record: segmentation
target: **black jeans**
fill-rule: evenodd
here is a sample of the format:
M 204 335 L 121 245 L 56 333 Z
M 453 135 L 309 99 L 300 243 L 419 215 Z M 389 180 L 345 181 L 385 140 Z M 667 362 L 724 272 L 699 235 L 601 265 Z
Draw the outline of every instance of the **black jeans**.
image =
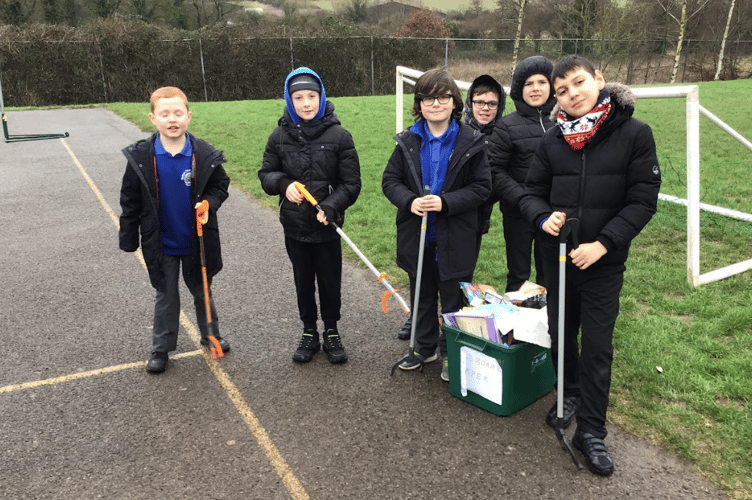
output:
M 436 243 L 429 243 L 425 249 L 421 280 L 420 294 L 417 315 L 413 312 L 413 322 L 417 321 L 416 328 L 415 350 L 422 356 L 427 358 L 434 354 L 438 345 L 442 357 L 446 357 L 447 353 L 446 339 L 444 335 L 440 335 L 438 316 L 438 301 L 440 297 L 442 313 L 456 312 L 467 304 L 460 286 L 461 281 L 470 281 L 472 277 L 468 276 L 462 279 L 440 280 L 438 266 L 436 259 Z M 416 282 L 416 276 L 410 276 L 411 300 L 411 309 L 414 305 Z
M 317 310 L 315 298 L 316 283 L 318 283 L 321 317 L 324 323 L 335 323 L 340 320 L 342 263 L 341 239 L 320 243 L 306 243 L 286 237 L 285 242 L 287 252 L 292 264 L 300 318 L 305 325 L 315 325 L 317 320 Z
M 596 264 L 583 271 L 568 262 L 566 266 L 564 349 L 564 397 L 575 396 L 581 398 L 576 416 L 578 432 L 587 432 L 604 439 L 607 434 L 605 424 L 610 390 L 613 349 L 612 341 L 614 326 L 619 310 L 619 297 L 623 282 L 623 275 L 625 268 L 624 264 L 601 265 Z M 552 359 L 556 370 L 559 348 L 558 343 L 559 277 L 558 256 L 544 260 L 546 276 L 550 277 L 547 296 L 548 322 L 552 343 Z M 578 347 L 578 334 L 581 338 Z
M 519 290 L 523 283 L 530 278 L 531 270 L 531 250 L 534 256 L 536 275 L 536 283 L 546 288 L 545 273 L 542 263 L 541 251 L 536 238 L 537 231 L 520 213 L 504 213 L 502 219 L 505 242 L 508 272 L 507 279 L 506 292 Z

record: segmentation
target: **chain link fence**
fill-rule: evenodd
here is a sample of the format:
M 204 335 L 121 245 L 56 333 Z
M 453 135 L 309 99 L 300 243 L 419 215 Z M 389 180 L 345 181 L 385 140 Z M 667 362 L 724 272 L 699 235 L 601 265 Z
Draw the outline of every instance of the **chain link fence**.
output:
M 369 37 L 323 38 L 256 38 L 223 36 L 165 39 L 156 39 L 150 31 L 134 29 L 118 36 L 87 36 L 77 40 L 64 35 L 58 40 L 5 39 L 0 44 L 0 64 L 5 102 L 9 106 L 75 105 L 108 102 L 144 102 L 155 88 L 166 85 L 179 86 L 194 101 L 222 101 L 281 98 L 285 76 L 295 67 L 310 66 L 321 75 L 331 96 L 386 95 L 395 93 L 395 67 L 399 65 L 423 69 L 446 65 L 456 79 L 470 81 L 480 73 L 489 73 L 508 85 L 514 65 L 514 39 L 446 39 Z M 664 40 L 623 41 L 615 40 L 542 39 L 521 41 L 517 60 L 539 53 L 555 60 L 565 54 L 578 53 L 590 58 L 610 79 L 630 83 L 668 83 L 673 67 L 672 46 Z M 690 40 L 685 42 L 677 82 L 712 79 L 716 68 L 719 42 Z M 735 41 L 727 45 L 722 79 L 749 78 L 752 41 Z

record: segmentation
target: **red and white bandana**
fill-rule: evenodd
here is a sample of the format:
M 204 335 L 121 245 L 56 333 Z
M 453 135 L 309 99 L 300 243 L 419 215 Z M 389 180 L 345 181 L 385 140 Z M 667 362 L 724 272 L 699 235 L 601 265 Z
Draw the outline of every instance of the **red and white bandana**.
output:
M 568 120 L 568 115 L 564 112 L 560 110 L 557 116 L 557 124 L 563 134 L 566 141 L 574 151 L 581 150 L 594 135 L 607 118 L 612 108 L 611 99 L 608 89 L 604 89 L 598 103 L 590 112 L 575 120 Z

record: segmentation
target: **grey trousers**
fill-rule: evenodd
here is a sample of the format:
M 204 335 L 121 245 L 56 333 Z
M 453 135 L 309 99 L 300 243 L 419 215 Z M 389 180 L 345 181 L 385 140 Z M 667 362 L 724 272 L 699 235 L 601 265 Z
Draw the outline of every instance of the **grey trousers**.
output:
M 183 278 L 186 285 L 193 297 L 198 326 L 202 337 L 207 337 L 208 331 L 201 268 L 195 264 L 191 255 L 177 256 L 163 255 L 166 288 L 164 292 L 156 291 L 153 330 L 153 352 L 169 352 L 176 349 L 179 324 L 180 302 L 178 287 L 180 268 L 182 263 Z M 219 337 L 219 330 L 216 310 L 211 291 L 209 287 L 210 303 L 213 330 L 212 335 Z M 212 284 L 209 277 L 209 286 Z

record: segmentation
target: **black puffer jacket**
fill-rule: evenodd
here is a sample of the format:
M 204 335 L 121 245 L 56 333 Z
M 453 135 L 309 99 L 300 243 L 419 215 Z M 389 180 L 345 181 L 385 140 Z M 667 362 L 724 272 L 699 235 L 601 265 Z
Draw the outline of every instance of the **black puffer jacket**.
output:
M 165 285 L 162 260 L 163 254 L 160 231 L 159 210 L 155 178 L 154 145 L 157 136 L 156 132 L 149 139 L 141 140 L 123 149 L 123 153 L 127 159 L 127 164 L 123 179 L 120 198 L 122 213 L 120 217 L 119 248 L 127 252 L 137 251 L 139 245 L 139 233 L 142 251 L 153 287 L 161 291 L 165 291 Z M 202 200 L 207 200 L 210 206 L 208 223 L 203 226 L 203 235 L 208 276 L 213 277 L 223 268 L 217 217 L 216 212 L 227 198 L 230 180 L 222 166 L 226 161 L 223 153 L 204 141 L 189 134 L 196 163 L 196 179 L 192 179 L 193 189 L 193 204 Z M 193 256 L 197 266 L 200 266 L 199 243 L 193 218 Z
M 544 136 L 530 168 L 520 206 L 525 217 L 537 226 L 554 211 L 566 212 L 568 218 L 577 217 L 580 221 L 579 240 L 584 243 L 600 241 L 608 252 L 596 265 L 626 262 L 631 241 L 649 221 L 656 210 L 661 181 L 653 133 L 648 125 L 632 116 L 634 109 L 634 96 L 626 85 L 615 83 L 606 85 L 611 94 L 613 109 L 607 120 L 581 151 L 574 151 L 564 139 L 558 126 L 551 129 Z M 543 232 L 542 242 L 549 252 L 558 245 L 555 238 Z M 552 116 L 559 110 L 555 106 Z
M 350 133 L 342 127 L 331 102 L 327 101 L 325 114 L 320 120 L 294 124 L 286 110 L 277 127 L 269 137 L 263 157 L 263 164 L 258 174 L 264 191 L 271 195 L 279 195 L 280 219 L 286 236 L 302 242 L 315 243 L 335 240 L 340 237 L 332 226 L 322 224 L 316 219 L 317 209 L 306 201 L 297 206 L 285 197 L 286 188 L 294 181 L 302 183 L 322 207 L 328 206 L 335 210 L 337 224 L 343 226 L 345 210 L 357 200 L 361 187 L 359 159 Z
M 471 276 L 475 267 L 478 226 L 478 207 L 489 197 L 491 190 L 491 177 L 486 158 L 483 135 L 462 123 L 449 164 L 443 190 L 439 195 L 443 200 L 444 211 L 438 213 L 436 219 L 437 239 L 436 248 L 440 278 L 443 281 Z M 412 201 L 423 191 L 420 155 L 421 137 L 408 129 L 395 136 L 397 143 L 382 177 L 382 189 L 385 195 L 398 209 L 396 217 L 397 233 L 397 265 L 412 276 L 416 276 L 422 218 L 410 212 Z M 414 174 L 410 166 L 411 162 L 415 169 Z
M 523 99 L 522 92 L 525 82 L 530 76 L 538 74 L 549 76 L 553 68 L 552 62 L 542 56 L 534 56 L 526 59 L 518 65 L 513 76 L 510 93 L 517 111 L 503 117 L 493 132 L 489 149 L 489 163 L 492 171 L 494 195 L 500 200 L 500 208 L 503 213 L 519 214 L 519 201 L 522 195 L 526 176 L 541 137 L 554 123 L 549 116 L 556 103 L 552 88 L 548 99 L 544 105 L 538 108 L 531 107 Z

